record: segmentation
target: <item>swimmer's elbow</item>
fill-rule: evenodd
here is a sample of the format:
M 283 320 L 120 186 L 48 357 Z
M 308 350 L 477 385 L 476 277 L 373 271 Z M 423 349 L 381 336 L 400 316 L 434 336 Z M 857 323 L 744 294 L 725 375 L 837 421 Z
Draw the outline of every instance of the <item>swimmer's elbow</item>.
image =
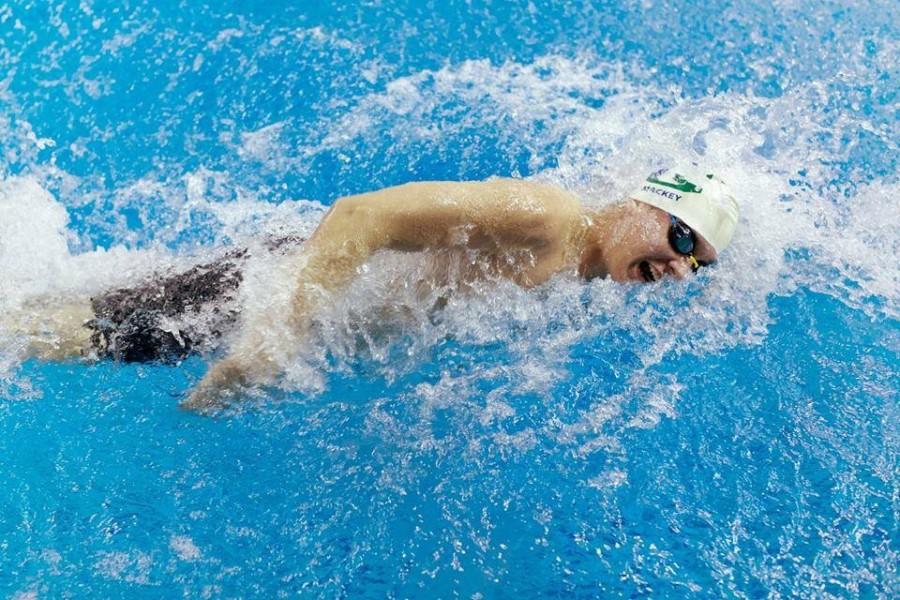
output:
M 351 196 L 340 198 L 335 202 L 313 239 L 323 246 L 336 245 L 346 251 L 347 242 L 352 242 L 352 246 L 370 253 L 390 245 L 391 240 L 389 234 L 390 216 L 383 206 L 373 202 L 365 195 Z

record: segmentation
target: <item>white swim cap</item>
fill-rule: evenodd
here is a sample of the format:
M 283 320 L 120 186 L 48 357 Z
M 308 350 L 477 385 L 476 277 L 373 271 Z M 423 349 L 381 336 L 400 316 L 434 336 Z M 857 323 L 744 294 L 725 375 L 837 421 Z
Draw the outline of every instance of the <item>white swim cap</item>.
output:
M 640 188 L 631 193 L 630 197 L 663 210 L 680 219 L 715 248 L 717 253 L 721 253 L 731 241 L 738 218 L 739 209 L 737 202 L 724 182 L 713 174 L 695 167 L 680 168 L 664 169 L 651 174 Z

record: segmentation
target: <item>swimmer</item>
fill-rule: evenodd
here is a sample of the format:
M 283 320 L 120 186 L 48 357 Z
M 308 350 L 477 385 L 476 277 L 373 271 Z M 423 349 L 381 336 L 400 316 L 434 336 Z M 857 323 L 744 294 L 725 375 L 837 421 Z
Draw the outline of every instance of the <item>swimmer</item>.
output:
M 269 249 L 285 260 L 284 279 L 269 284 L 291 292 L 285 305 L 253 314 L 236 305 L 246 250 L 233 250 L 220 260 L 128 290 L 115 290 L 84 303 L 61 307 L 42 316 L 41 327 L 54 333 L 51 337 L 35 335 L 29 353 L 48 360 L 84 355 L 125 360 L 180 360 L 192 352 L 215 348 L 228 333 L 232 340 L 225 357 L 213 364 L 182 406 L 206 411 L 240 398 L 249 388 L 274 384 L 293 353 L 303 345 L 318 306 L 350 283 L 370 257 L 379 251 L 432 252 L 464 249 L 477 257 L 470 266 L 473 276 L 488 272 L 528 288 L 540 285 L 559 272 L 573 272 L 586 279 L 605 277 L 620 282 L 652 283 L 667 277 L 682 278 L 712 263 L 730 243 L 738 218 L 738 205 L 723 181 L 712 173 L 694 168 L 679 168 L 655 172 L 622 202 L 602 208 L 585 208 L 573 194 L 550 184 L 500 178 L 483 182 L 419 182 L 337 199 L 309 240 L 276 240 Z M 202 328 L 184 329 L 178 321 L 187 313 L 204 315 Z

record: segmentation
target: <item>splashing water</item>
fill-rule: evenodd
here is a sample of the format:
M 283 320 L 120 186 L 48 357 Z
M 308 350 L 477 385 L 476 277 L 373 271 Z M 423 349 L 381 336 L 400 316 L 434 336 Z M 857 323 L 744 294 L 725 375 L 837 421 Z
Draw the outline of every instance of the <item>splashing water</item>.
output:
M 701 161 L 736 189 L 743 213 L 734 242 L 715 267 L 688 281 L 634 287 L 561 275 L 535 291 L 488 279 L 464 293 L 422 292 L 423 264 L 415 255 L 380 254 L 318 317 L 314 350 L 290 363 L 280 389 L 262 390 L 251 408 L 211 420 L 182 414 L 174 407 L 205 369 L 198 357 L 179 366 L 20 362 L 23 340 L 0 329 L 0 453 L 3 465 L 0 588 L 12 595 L 122 595 L 151 590 L 197 595 L 274 594 L 504 597 L 557 595 L 890 596 L 897 590 L 898 390 L 900 243 L 897 166 L 897 8 L 891 2 L 853 5 L 782 2 L 771 6 L 573 3 L 564 7 L 531 2 L 489 9 L 405 6 L 247 9 L 230 13 L 198 2 L 178 10 L 134 4 L 114 12 L 103 2 L 59 3 L 47 8 L 17 2 L 0 10 L 7 44 L 0 55 L 8 76 L 0 83 L 0 312 L 14 314 L 35 298 L 81 298 L 272 236 L 310 233 L 335 197 L 417 179 L 479 179 L 494 175 L 528 177 L 564 186 L 592 205 L 615 203 L 655 167 Z M 272 310 L 271 281 L 279 264 L 250 264 L 243 299 L 249 310 Z

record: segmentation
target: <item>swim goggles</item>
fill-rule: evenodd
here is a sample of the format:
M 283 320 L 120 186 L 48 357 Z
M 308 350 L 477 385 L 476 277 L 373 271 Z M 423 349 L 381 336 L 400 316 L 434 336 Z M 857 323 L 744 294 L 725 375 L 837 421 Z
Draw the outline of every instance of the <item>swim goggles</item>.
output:
M 691 264 L 692 271 L 695 272 L 701 267 L 710 265 L 710 263 L 698 260 L 693 254 L 696 244 L 696 236 L 693 230 L 675 216 L 670 215 L 670 226 L 668 234 L 668 239 L 671 246 L 677 253 L 687 257 Z

